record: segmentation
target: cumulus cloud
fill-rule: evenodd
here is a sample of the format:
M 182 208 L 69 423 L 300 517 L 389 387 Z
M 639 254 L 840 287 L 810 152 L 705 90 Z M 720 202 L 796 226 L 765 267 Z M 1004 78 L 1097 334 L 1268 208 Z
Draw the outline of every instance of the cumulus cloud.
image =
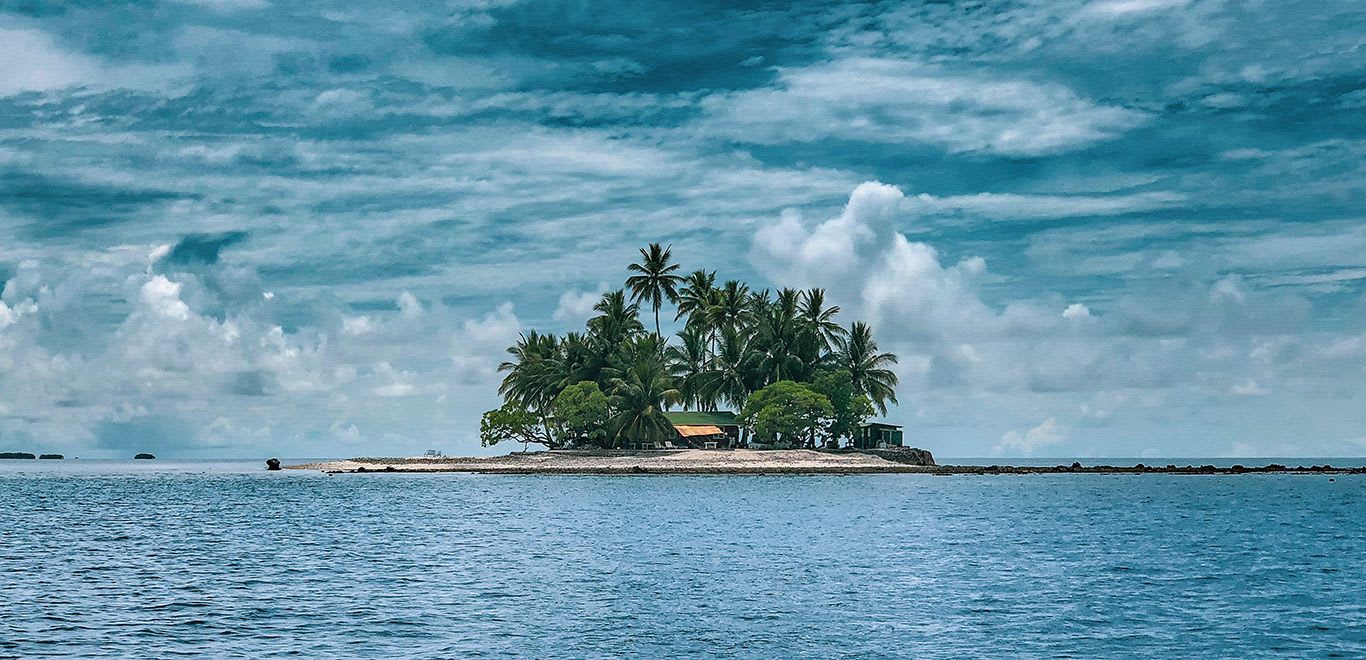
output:
M 580 326 L 588 320 L 593 314 L 593 308 L 608 288 L 606 283 L 602 283 L 595 289 L 584 291 L 568 290 L 562 293 L 559 298 L 551 318 L 565 326 Z
M 485 384 L 493 382 L 497 377 L 497 366 L 506 356 L 505 349 L 515 342 L 523 325 L 516 315 L 512 303 L 503 303 L 498 308 L 478 319 L 465 320 L 452 341 L 452 359 L 457 377 L 464 383 L 475 384 Z
M 847 58 L 801 68 L 779 69 L 778 87 L 750 90 L 706 100 L 705 105 L 715 118 L 714 128 L 744 141 L 772 144 L 815 140 L 829 137 L 883 143 L 916 142 L 942 147 L 952 152 L 987 152 L 1011 156 L 1034 156 L 1068 151 L 1113 138 L 1143 123 L 1147 116 L 1139 111 L 1096 103 L 1057 83 L 1015 78 L 960 74 L 915 62 L 891 59 Z
M 1022 455 L 1032 455 L 1042 448 L 1062 443 L 1068 440 L 1071 432 L 1070 428 L 1059 425 L 1055 418 L 1051 417 L 1022 434 L 1016 431 L 1009 431 L 1003 435 L 994 449 L 997 454 Z

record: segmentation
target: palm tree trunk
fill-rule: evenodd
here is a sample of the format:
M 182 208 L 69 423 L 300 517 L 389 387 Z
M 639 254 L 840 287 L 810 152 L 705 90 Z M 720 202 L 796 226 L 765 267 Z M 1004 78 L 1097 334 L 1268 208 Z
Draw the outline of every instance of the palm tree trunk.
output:
M 656 326 L 656 336 L 657 340 L 662 338 L 660 327 L 659 314 L 660 304 L 657 302 L 653 305 L 654 309 L 654 314 Z

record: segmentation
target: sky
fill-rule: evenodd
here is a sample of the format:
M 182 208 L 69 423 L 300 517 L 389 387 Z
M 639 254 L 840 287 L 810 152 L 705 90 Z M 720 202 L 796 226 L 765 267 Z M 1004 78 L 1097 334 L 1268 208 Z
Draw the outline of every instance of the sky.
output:
M 887 416 L 937 457 L 1363 456 L 1366 446 L 1366 10 L 1356 1 L 1144 0 L 957 2 L 283 2 L 275 0 L 145 0 L 121 3 L 0 0 L 0 448 L 91 457 L 341 456 L 484 452 L 476 440 L 479 413 L 498 405 L 496 365 L 520 331 L 576 329 L 648 241 L 670 244 L 685 270 L 704 268 L 760 286 L 823 286 L 850 320 L 870 321 L 883 348 L 899 353 L 900 402 Z

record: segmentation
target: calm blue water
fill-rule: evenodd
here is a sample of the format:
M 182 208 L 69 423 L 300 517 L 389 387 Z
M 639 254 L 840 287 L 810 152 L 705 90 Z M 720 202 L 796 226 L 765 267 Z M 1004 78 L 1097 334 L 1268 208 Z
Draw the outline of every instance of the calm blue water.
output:
M 568 477 L 266 473 L 253 462 L 144 463 L 23 461 L 0 463 L 0 656 L 225 656 L 418 657 L 516 654 L 535 658 L 728 656 L 751 657 L 1366 657 L 1366 476 L 1253 475 L 1211 476 L 1127 475 L 755 477 Z

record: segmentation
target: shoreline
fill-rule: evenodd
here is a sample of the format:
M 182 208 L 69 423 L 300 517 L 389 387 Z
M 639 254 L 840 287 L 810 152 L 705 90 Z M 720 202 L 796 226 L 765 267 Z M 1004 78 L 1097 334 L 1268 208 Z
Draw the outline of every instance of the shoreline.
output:
M 685 449 L 648 451 L 579 451 L 529 452 L 490 457 L 361 458 L 286 466 L 296 470 L 318 470 L 330 474 L 373 473 L 426 473 L 594 475 L 639 475 L 918 474 L 945 476 L 961 475 L 1052 474 L 1165 474 L 1188 475 L 1273 474 L 1366 474 L 1366 467 L 1335 467 L 1330 465 L 1290 466 L 1274 464 L 1255 466 L 1173 465 L 1156 466 L 1140 464 L 1130 466 L 1073 464 L 1049 466 L 973 465 L 936 465 L 927 451 L 910 449 L 893 451 L 745 450 L 709 450 Z

